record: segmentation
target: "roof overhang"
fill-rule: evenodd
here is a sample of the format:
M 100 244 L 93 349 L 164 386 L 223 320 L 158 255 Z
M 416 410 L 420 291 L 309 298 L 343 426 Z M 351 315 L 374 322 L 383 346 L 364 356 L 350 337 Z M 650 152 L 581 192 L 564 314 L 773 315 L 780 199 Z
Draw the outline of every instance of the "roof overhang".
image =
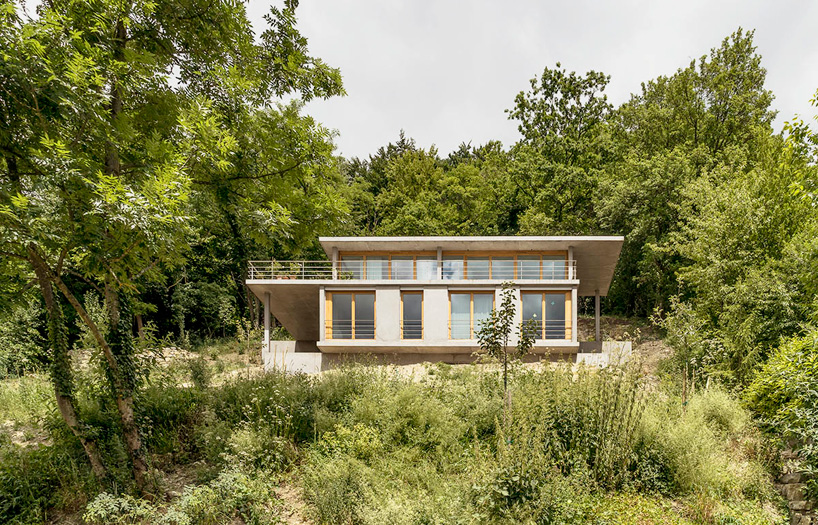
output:
M 624 236 L 418 236 L 414 237 L 320 237 L 319 242 L 330 258 L 334 248 L 342 251 L 435 251 L 439 248 L 445 251 L 562 251 L 573 247 L 573 257 L 576 261 L 577 273 L 580 282 L 578 294 L 582 296 L 591 296 L 598 292 L 602 297 L 607 295 L 624 240 Z

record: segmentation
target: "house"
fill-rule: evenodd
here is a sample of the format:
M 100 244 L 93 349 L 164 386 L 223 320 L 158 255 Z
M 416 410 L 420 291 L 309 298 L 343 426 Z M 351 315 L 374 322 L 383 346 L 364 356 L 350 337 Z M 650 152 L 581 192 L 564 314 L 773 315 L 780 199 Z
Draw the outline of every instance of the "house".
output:
M 364 355 L 379 362 L 408 363 L 427 361 L 468 362 L 479 347 L 475 334 L 481 323 L 499 303 L 502 282 L 513 281 L 519 323 L 535 318 L 537 328 L 532 353 L 536 358 L 574 358 L 586 344 L 578 341 L 577 310 L 580 297 L 596 297 L 596 342 L 600 341 L 599 326 L 599 297 L 607 295 L 623 242 L 621 236 L 576 236 L 568 237 L 500 236 L 496 237 L 323 237 L 319 240 L 329 259 L 324 261 L 251 261 L 246 284 L 264 305 L 263 357 L 266 367 L 278 366 L 293 370 L 315 371 L 330 368 L 346 358 Z M 271 316 L 275 317 L 296 340 L 292 341 L 270 341 Z

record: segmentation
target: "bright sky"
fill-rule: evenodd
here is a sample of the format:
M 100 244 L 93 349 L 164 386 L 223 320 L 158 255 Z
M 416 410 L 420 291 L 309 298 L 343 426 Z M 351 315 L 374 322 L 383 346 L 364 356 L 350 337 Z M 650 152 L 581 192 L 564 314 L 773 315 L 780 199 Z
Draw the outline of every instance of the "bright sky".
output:
M 510 146 L 519 137 L 515 125 L 503 111 L 512 106 L 516 93 L 528 87 L 528 80 L 559 60 L 565 68 L 583 73 L 593 68 L 613 77 L 606 92 L 615 105 L 624 101 L 646 81 L 673 72 L 716 46 L 738 26 L 756 30 L 755 41 L 768 72 L 767 87 L 775 93 L 774 108 L 778 110 L 777 130 L 797 112 L 806 118 L 815 114 L 809 103 L 818 86 L 818 2 L 803 0 L 756 1 L 677 0 L 561 1 L 418 0 L 404 2 L 384 0 L 302 0 L 297 12 L 300 30 L 309 40 L 310 53 L 341 69 L 348 96 L 309 103 L 306 111 L 323 124 L 338 131 L 338 152 L 348 157 L 365 157 L 396 138 L 402 128 L 424 148 L 435 144 L 443 156 L 465 141 L 477 145 L 495 138 Z M 262 26 L 270 1 L 251 0 L 247 8 L 257 30 Z

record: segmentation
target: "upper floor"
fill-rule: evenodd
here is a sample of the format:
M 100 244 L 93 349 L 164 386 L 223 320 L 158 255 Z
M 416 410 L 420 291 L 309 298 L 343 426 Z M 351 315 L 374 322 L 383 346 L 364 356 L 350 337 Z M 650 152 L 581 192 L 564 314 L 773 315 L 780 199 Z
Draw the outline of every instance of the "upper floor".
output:
M 321 237 L 320 242 L 329 259 L 320 261 L 292 260 L 250 261 L 247 282 L 278 281 L 365 281 L 372 284 L 400 281 L 410 282 L 461 281 L 507 281 L 580 282 L 580 295 L 606 294 L 624 238 L 616 236 L 583 236 L 579 237 Z

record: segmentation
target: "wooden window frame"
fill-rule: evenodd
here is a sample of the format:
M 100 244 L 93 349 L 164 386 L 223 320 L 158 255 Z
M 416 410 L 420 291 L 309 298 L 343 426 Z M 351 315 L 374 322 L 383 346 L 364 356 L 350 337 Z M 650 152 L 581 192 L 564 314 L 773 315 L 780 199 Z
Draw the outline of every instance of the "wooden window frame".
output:
M 449 340 L 463 340 L 463 341 L 475 339 L 474 318 L 474 295 L 491 295 L 492 299 L 492 311 L 496 306 L 496 293 L 493 291 L 489 292 L 477 291 L 464 291 L 450 290 L 449 293 L 448 324 L 448 336 Z M 452 339 L 452 302 L 451 298 L 453 294 L 469 295 L 469 338 L 465 338 Z
M 572 328 L 573 311 L 572 298 L 572 291 L 560 290 L 520 290 L 520 311 L 522 316 L 523 295 L 540 295 L 540 313 L 542 321 L 542 326 L 540 334 L 540 341 L 550 340 L 546 337 L 546 324 L 547 320 L 545 316 L 546 307 L 545 294 L 556 294 L 565 293 L 565 318 L 564 322 L 565 338 L 563 339 L 549 339 L 559 341 L 564 340 L 573 340 Z
M 562 256 L 565 262 L 565 280 L 569 274 L 568 264 L 569 266 L 568 252 L 564 250 L 549 250 L 545 251 L 442 251 L 442 257 L 463 257 L 463 280 L 471 280 L 469 276 L 468 263 L 469 258 L 489 258 L 489 275 L 488 280 L 496 280 L 494 276 L 494 258 L 512 258 L 513 276 L 511 280 L 520 280 L 520 275 L 518 269 L 518 257 L 535 256 L 539 257 L 539 280 L 543 280 L 543 256 Z M 362 280 L 367 280 L 368 257 L 386 257 L 386 280 L 392 280 L 392 257 L 412 257 L 412 280 L 417 280 L 417 257 L 436 257 L 438 252 L 424 251 L 396 251 L 392 252 L 382 251 L 363 252 L 359 251 L 339 252 L 339 268 L 345 256 L 362 258 Z
M 329 340 L 375 340 L 376 336 L 377 318 L 377 294 L 372 290 L 354 291 L 327 291 L 325 294 L 325 338 Z M 351 294 L 351 326 L 349 339 L 343 338 L 335 339 L 333 336 L 333 319 L 332 314 L 333 302 L 332 298 L 334 294 Z M 355 299 L 356 295 L 363 295 L 365 294 L 373 296 L 373 338 L 359 339 L 355 337 Z
M 412 290 L 410 291 L 401 291 L 400 310 L 400 331 L 402 340 L 417 340 L 421 341 L 425 339 L 425 301 L 424 292 L 421 290 Z M 421 324 L 421 337 L 419 338 L 406 339 L 404 336 L 404 297 L 407 295 L 420 295 L 421 299 L 421 316 L 420 320 Z
M 418 252 L 412 251 L 405 251 L 383 252 L 378 251 L 366 252 L 349 251 L 339 253 L 339 268 L 345 256 L 356 257 L 362 257 L 362 280 L 367 280 L 367 259 L 369 256 L 376 257 L 386 257 L 387 276 L 385 280 L 392 280 L 392 257 L 412 257 L 412 280 L 417 280 L 417 257 L 436 257 L 438 252 L 432 252 L 422 251 Z

